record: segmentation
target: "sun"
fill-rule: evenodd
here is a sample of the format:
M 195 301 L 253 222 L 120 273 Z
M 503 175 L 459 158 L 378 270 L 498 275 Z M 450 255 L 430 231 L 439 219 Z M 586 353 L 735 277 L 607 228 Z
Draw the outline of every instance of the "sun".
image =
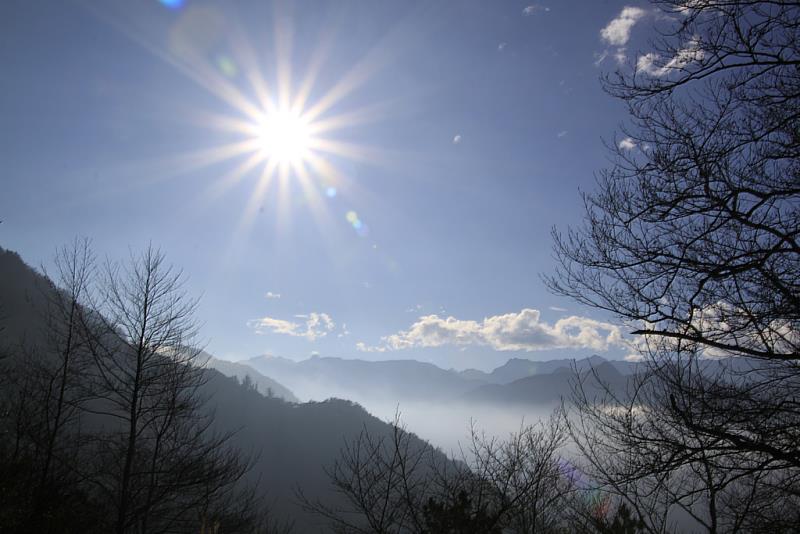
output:
M 272 213 L 277 221 L 276 229 L 281 232 L 289 223 L 294 209 L 300 207 L 308 212 L 320 228 L 327 229 L 335 225 L 333 210 L 359 196 L 359 184 L 343 166 L 382 164 L 382 151 L 362 143 L 354 128 L 383 118 L 391 111 L 388 103 L 372 101 L 369 105 L 358 105 L 355 95 L 383 65 L 389 51 L 380 48 L 370 51 L 351 65 L 333 72 L 327 70 L 329 52 L 336 48 L 333 38 L 337 30 L 326 31 L 318 41 L 318 46 L 293 56 L 292 38 L 294 31 L 291 13 L 277 7 L 272 31 L 273 43 L 252 39 L 237 18 L 217 8 L 183 7 L 183 2 L 164 2 L 179 13 L 170 31 L 166 49 L 154 44 L 165 41 L 161 35 L 148 28 L 127 30 L 127 22 L 110 13 L 109 19 L 123 28 L 130 37 L 217 99 L 212 109 L 197 108 L 182 102 L 177 106 L 181 114 L 194 125 L 214 131 L 210 145 L 165 157 L 166 175 L 175 176 L 226 163 L 197 193 L 199 203 L 209 207 L 242 184 L 249 190 L 236 199 L 244 200 L 234 234 L 245 237 L 262 213 Z M 346 220 L 361 237 L 367 235 L 366 227 L 357 216 Z M 331 82 L 326 88 L 316 84 L 321 78 Z M 271 60 L 265 54 L 275 54 Z
M 287 109 L 278 109 L 266 113 L 256 121 L 255 134 L 258 144 L 258 148 L 261 158 L 280 166 L 290 166 L 295 167 L 301 164 L 309 158 L 313 145 L 313 140 L 311 124 L 301 113 Z

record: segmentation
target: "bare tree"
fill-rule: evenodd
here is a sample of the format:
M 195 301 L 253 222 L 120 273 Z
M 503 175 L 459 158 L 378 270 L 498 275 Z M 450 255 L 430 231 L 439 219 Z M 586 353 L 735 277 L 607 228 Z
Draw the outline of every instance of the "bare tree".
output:
M 343 504 L 337 506 L 307 499 L 300 493 L 301 501 L 306 509 L 329 520 L 338 533 L 395 533 L 408 532 L 422 534 L 444 532 L 477 533 L 535 533 L 558 532 L 581 521 L 573 506 L 578 503 L 575 482 L 565 470 L 559 452 L 567 437 L 566 428 L 559 413 L 549 420 L 526 426 L 507 440 L 498 440 L 479 433 L 473 426 L 469 445 L 458 460 L 449 459 L 433 447 L 416 439 L 395 419 L 390 436 L 378 437 L 365 432 L 345 446 L 339 459 L 328 473 L 335 490 L 342 498 Z
M 655 1 L 666 13 L 659 19 L 667 21 L 653 51 L 639 56 L 632 70 L 621 70 L 605 79 L 605 88 L 628 105 L 632 121 L 623 129 L 624 141 L 614 144 L 615 164 L 599 176 L 597 192 L 585 195 L 585 225 L 566 233 L 554 232 L 558 271 L 546 281 L 554 291 L 616 315 L 636 331 L 638 349 L 645 358 L 646 377 L 628 399 L 608 399 L 600 405 L 579 397 L 578 405 L 590 425 L 583 435 L 585 450 L 606 481 L 621 495 L 654 484 L 662 496 L 694 515 L 699 494 L 706 510 L 695 517 L 711 532 L 769 524 L 779 531 L 800 520 L 796 513 L 800 486 L 800 210 L 800 3 L 787 1 L 703 0 L 693 1 Z M 784 508 L 764 505 L 771 501 Z
M 87 240 L 76 239 L 73 243 L 58 250 L 54 258 L 56 270 L 53 278 L 46 277 L 29 298 L 38 305 L 33 318 L 40 328 L 33 327 L 30 338 L 19 341 L 4 370 L 4 401 L 5 445 L 14 444 L 3 454 L 6 465 L 16 472 L 8 477 L 14 496 L 10 508 L 15 507 L 15 528 L 35 530 L 72 529 L 91 531 L 94 514 L 78 512 L 74 509 L 87 504 L 88 497 L 79 486 L 74 467 L 79 461 L 81 433 L 81 408 L 86 399 L 82 381 L 90 361 L 84 345 L 83 316 L 93 274 L 93 257 Z
M 242 480 L 251 463 L 228 444 L 232 434 L 212 432 L 213 412 L 206 404 L 206 370 L 195 341 L 196 329 L 193 314 L 197 303 L 183 292 L 181 274 L 165 264 L 163 255 L 151 247 L 125 264 L 108 262 L 98 275 L 87 240 L 78 240 L 56 253 L 54 279 L 33 277 L 41 288 L 30 300 L 30 342 L 21 343 L 3 363 L 0 421 L 0 530 L 27 532 L 229 532 L 284 532 L 289 530 L 271 520 L 256 491 Z
M 425 501 L 432 493 L 432 473 L 430 469 L 435 457 L 436 451 L 426 443 L 416 440 L 414 435 L 407 432 L 397 418 L 389 436 L 374 436 L 364 429 L 355 440 L 346 443 L 339 456 L 327 473 L 341 504 L 333 504 L 309 500 L 299 488 L 298 496 L 305 509 L 329 520 L 334 530 L 340 533 L 368 533 L 423 532 L 422 508 Z
M 75 239 L 71 246 L 65 246 L 58 250 L 54 259 L 56 274 L 51 286 L 46 289 L 45 299 L 47 303 L 45 322 L 46 328 L 44 354 L 30 359 L 37 368 L 30 370 L 34 376 L 38 375 L 40 392 L 43 397 L 38 403 L 41 411 L 42 436 L 42 465 L 39 484 L 40 492 L 49 486 L 54 462 L 59 454 L 59 444 L 64 444 L 73 449 L 70 460 L 74 460 L 77 449 L 77 437 L 62 439 L 61 433 L 67 430 L 76 433 L 80 431 L 77 421 L 86 394 L 80 379 L 87 370 L 89 362 L 83 331 L 85 307 L 90 298 L 91 285 L 94 275 L 94 259 L 88 239 Z M 61 459 L 62 469 L 65 462 Z
M 539 532 L 556 532 L 570 518 L 572 493 L 576 490 L 573 482 L 564 470 L 564 461 L 560 456 L 560 451 L 566 443 L 567 435 L 565 423 L 560 412 L 556 412 L 547 420 L 524 426 L 505 440 L 489 437 L 472 428 L 469 451 L 466 455 L 462 455 L 479 482 L 490 489 L 487 506 L 497 524 L 518 533 Z
M 654 57 L 663 58 L 665 72 L 640 71 L 607 79 L 606 88 L 628 104 L 632 118 L 628 142 L 614 147 L 618 164 L 600 175 L 598 193 L 585 196 L 587 225 L 565 235 L 554 233 L 560 270 L 549 281 L 553 290 L 643 324 L 640 334 L 683 340 L 722 352 L 778 361 L 798 359 L 797 325 L 800 318 L 800 285 L 798 267 L 800 219 L 798 215 L 800 133 L 797 128 L 800 111 L 800 51 L 797 44 L 799 5 L 794 2 L 703 1 L 662 3 L 687 9 L 689 14 L 664 40 Z M 694 55 L 680 54 L 688 46 L 697 51 Z M 775 58 L 763 65 L 769 53 Z
M 102 428 L 93 435 L 94 471 L 90 478 L 107 498 L 114 517 L 113 529 L 117 532 L 168 532 L 190 530 L 198 521 L 198 513 L 205 521 L 215 499 L 231 491 L 247 468 L 235 452 L 226 450 L 228 435 L 216 436 L 210 432 L 211 415 L 203 408 L 205 400 L 200 389 L 206 380 L 196 341 L 197 328 L 193 317 L 197 301 L 188 297 L 183 289 L 182 274 L 166 264 L 163 254 L 151 246 L 139 255 L 133 255 L 127 264 L 107 263 L 100 291 L 101 299 L 94 303 L 99 312 L 90 328 L 94 334 L 88 338 L 94 362 L 89 380 L 93 400 L 90 411 L 102 421 Z
M 614 391 L 610 388 L 597 395 L 597 387 L 584 388 L 589 381 L 598 382 L 598 376 L 584 376 L 575 386 L 566 421 L 574 442 L 582 454 L 581 470 L 598 490 L 609 494 L 643 520 L 641 528 L 649 532 L 661 532 L 704 529 L 709 532 L 738 532 L 753 524 L 753 516 L 758 513 L 757 503 L 773 470 L 759 457 L 725 448 L 720 440 L 686 426 L 683 413 L 674 409 L 673 404 L 689 395 L 685 388 L 675 388 L 662 378 L 669 374 L 693 375 L 680 377 L 682 382 L 708 381 L 708 374 L 726 372 L 716 364 L 692 358 L 690 362 L 667 360 L 657 372 L 646 370 L 631 378 L 627 392 Z

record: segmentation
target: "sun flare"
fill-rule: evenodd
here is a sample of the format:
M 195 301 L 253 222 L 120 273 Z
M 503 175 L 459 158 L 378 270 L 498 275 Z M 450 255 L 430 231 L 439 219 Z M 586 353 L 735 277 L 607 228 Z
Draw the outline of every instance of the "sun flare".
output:
M 304 162 L 310 155 L 313 141 L 309 122 L 299 113 L 289 110 L 276 110 L 266 114 L 257 121 L 255 132 L 259 145 L 259 150 L 262 157 L 279 165 L 290 165 L 294 167 Z
M 186 174 L 223 163 L 229 164 L 200 191 L 198 203 L 209 207 L 241 184 L 249 188 L 236 231 L 236 236 L 246 236 L 261 213 L 272 213 L 279 222 L 275 227 L 282 233 L 291 217 L 291 211 L 302 205 L 322 229 L 334 225 L 334 204 L 347 197 L 358 197 L 358 184 L 345 169 L 355 163 L 380 164 L 381 153 L 357 140 L 350 129 L 379 119 L 388 111 L 383 101 L 359 106 L 351 98 L 383 64 L 384 49 L 371 50 L 349 67 L 331 74 L 325 69 L 334 33 L 324 33 L 304 64 L 298 64 L 292 53 L 293 20 L 277 7 L 272 45 L 251 39 L 242 23 L 218 8 L 183 6 L 177 3 L 178 16 L 171 30 L 167 48 L 155 45 L 159 40 L 147 30 L 129 30 L 129 36 L 216 98 L 221 105 L 212 110 L 182 104 L 182 110 L 193 124 L 214 131 L 214 140 L 209 146 L 168 157 L 174 175 Z M 368 235 L 361 219 L 347 222 L 361 236 Z M 329 87 L 317 87 L 318 78 L 330 80 Z M 274 60 L 262 56 L 274 54 Z

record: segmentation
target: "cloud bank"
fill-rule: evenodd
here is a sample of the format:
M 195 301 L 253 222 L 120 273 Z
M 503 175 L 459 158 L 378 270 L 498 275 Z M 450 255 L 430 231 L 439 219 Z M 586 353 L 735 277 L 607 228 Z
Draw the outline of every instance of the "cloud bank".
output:
M 368 346 L 362 342 L 357 344 L 358 350 L 369 352 L 383 352 L 417 348 L 424 348 L 448 346 L 464 347 L 469 346 L 487 346 L 497 351 L 533 351 L 566 348 L 584 348 L 604 352 L 613 346 L 626 347 L 618 326 L 579 316 L 564 317 L 552 324 L 542 321 L 538 310 L 525 308 L 519 312 L 487 317 L 480 321 L 458 319 L 452 316 L 444 317 L 434 314 L 421 317 L 407 329 L 382 338 L 378 346 Z

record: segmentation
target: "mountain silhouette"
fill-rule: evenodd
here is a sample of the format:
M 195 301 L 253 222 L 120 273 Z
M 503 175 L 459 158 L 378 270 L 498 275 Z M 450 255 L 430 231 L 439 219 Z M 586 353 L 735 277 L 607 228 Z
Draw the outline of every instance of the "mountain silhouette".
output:
M 461 376 L 474 380 L 484 381 L 493 384 L 508 384 L 517 380 L 536 375 L 541 375 L 553 373 L 565 368 L 572 370 L 584 371 L 608 361 L 623 374 L 631 374 L 635 372 L 635 365 L 625 361 L 610 361 L 595 354 L 587 358 L 579 359 L 556 359 L 544 361 L 537 361 L 521 358 L 511 358 L 507 362 L 488 373 L 473 368 L 458 372 Z
M 296 490 L 300 487 L 309 498 L 321 498 L 335 505 L 339 497 L 331 490 L 325 469 L 331 466 L 346 442 L 357 438 L 363 430 L 377 436 L 389 436 L 392 431 L 391 425 L 371 415 L 362 407 L 350 401 L 337 399 L 301 404 L 283 401 L 294 398 L 290 391 L 271 379 L 256 373 L 250 373 L 253 382 L 274 387 L 275 396 L 267 397 L 259 384 L 259 391 L 243 386 L 236 377 L 240 371 L 249 372 L 246 366 L 217 361 L 213 365 L 218 365 L 235 375 L 231 378 L 212 368 L 207 369 L 207 382 L 198 394 L 209 399 L 206 409 L 215 414 L 213 429 L 221 433 L 234 433 L 229 444 L 251 458 L 252 467 L 247 477 L 250 482 L 257 483 L 265 504 L 269 505 L 275 515 L 293 520 L 299 532 L 314 532 L 322 528 L 318 519 L 304 514 L 297 503 Z M 25 352 L 16 350 L 20 343 L 34 344 L 46 334 L 46 321 L 42 310 L 47 298 L 47 292 L 57 290 L 44 276 L 25 264 L 18 254 L 0 248 L 0 346 L 9 356 L 2 364 L 13 365 L 15 359 L 24 357 Z M 412 434 L 412 446 L 422 446 L 424 442 Z
M 529 405 L 543 405 L 557 403 L 563 398 L 568 398 L 577 379 L 574 369 L 566 366 L 561 366 L 546 374 L 537 374 L 516 380 L 507 384 L 487 384 L 465 394 L 462 398 L 467 402 L 474 403 Z M 618 371 L 612 363 L 598 357 L 592 361 L 598 364 L 590 366 L 578 367 L 578 372 L 585 376 L 592 374 L 584 383 L 584 389 L 590 394 L 601 394 L 603 390 L 595 377 L 612 390 L 622 392 L 627 385 L 629 378 Z
M 242 363 L 229 361 L 216 358 L 204 351 L 202 358 L 206 360 L 207 367 L 214 369 L 226 376 L 237 378 L 241 383 L 247 376 L 252 381 L 257 392 L 268 397 L 276 397 L 288 402 L 299 402 L 298 398 L 288 388 L 277 381 L 262 374 L 252 367 Z
M 557 359 L 540 362 L 519 358 L 509 359 L 507 363 L 488 373 L 473 369 L 463 371 L 445 370 L 432 364 L 411 360 L 370 361 L 332 357 L 314 357 L 298 362 L 277 356 L 263 355 L 242 362 L 286 385 L 303 399 L 324 399 L 332 396 L 355 399 L 369 408 L 371 403 L 395 403 L 401 405 L 411 402 L 444 402 L 457 401 L 527 404 L 549 404 L 569 395 L 571 390 L 570 380 L 576 372 L 585 373 L 593 369 L 599 370 L 616 385 L 626 382 L 625 377 L 635 372 L 635 364 L 623 361 L 610 361 L 596 355 L 581 359 Z
M 425 401 L 441 401 L 457 397 L 487 382 L 483 380 L 475 380 L 463 377 L 456 373 L 442 369 L 432 364 L 411 360 L 370 361 L 329 357 L 314 357 L 298 362 L 274 356 L 259 356 L 242 362 L 277 380 L 288 387 L 300 397 L 306 399 L 320 399 L 332 396 L 345 396 L 358 399 L 368 398 L 383 401 L 400 402 L 404 400 Z

